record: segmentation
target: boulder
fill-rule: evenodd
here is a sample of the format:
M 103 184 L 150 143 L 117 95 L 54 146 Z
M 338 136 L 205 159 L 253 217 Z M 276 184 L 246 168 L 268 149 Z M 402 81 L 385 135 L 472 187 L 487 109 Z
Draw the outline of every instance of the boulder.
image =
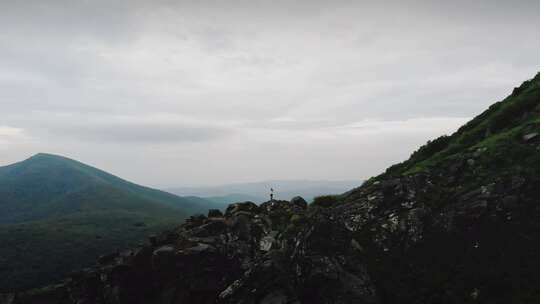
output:
M 153 269 L 159 272 L 168 270 L 174 267 L 175 263 L 175 249 L 172 245 L 167 245 L 159 248 L 155 250 L 152 254 L 152 265 Z
M 258 213 L 260 210 L 258 206 L 255 203 L 248 201 L 244 202 L 241 202 L 232 204 L 227 207 L 225 214 L 225 216 L 231 216 L 236 213 L 239 212 Z
M 199 237 L 205 237 L 226 233 L 227 226 L 224 221 L 212 221 L 205 224 L 195 228 L 191 230 L 189 234 L 192 236 Z
M 182 251 L 186 254 L 194 254 L 209 253 L 213 253 L 217 250 L 216 249 L 214 246 L 202 243 L 200 243 L 195 246 L 188 248 L 187 248 Z
M 539 134 L 535 132 L 536 133 L 530 133 L 523 136 L 523 141 L 527 142 L 532 141 L 532 140 L 537 138 Z
M 305 199 L 300 196 L 297 196 L 291 199 L 291 204 L 292 204 L 303 209 L 306 209 L 308 205 L 308 204 Z

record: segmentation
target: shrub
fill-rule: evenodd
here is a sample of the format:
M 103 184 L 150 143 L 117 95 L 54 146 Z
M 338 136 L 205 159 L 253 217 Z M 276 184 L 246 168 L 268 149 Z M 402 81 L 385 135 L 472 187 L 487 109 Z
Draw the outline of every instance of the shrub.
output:
M 314 198 L 312 205 L 314 206 L 325 207 L 330 207 L 338 203 L 339 201 L 339 199 L 337 195 L 325 195 L 323 196 L 319 196 Z
M 428 141 L 428 143 L 420 148 L 411 155 L 411 161 L 421 161 L 429 158 L 435 154 L 447 148 L 447 147 L 450 142 L 451 137 L 444 135 L 432 141 Z

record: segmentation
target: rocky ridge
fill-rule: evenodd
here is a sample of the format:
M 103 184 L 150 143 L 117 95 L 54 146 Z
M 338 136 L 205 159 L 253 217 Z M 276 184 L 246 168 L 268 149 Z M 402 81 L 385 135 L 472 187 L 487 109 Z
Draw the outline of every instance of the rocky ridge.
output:
M 450 136 L 437 139 L 416 151 L 408 161 L 389 168 L 385 173 L 342 195 L 322 197 L 309 205 L 301 198 L 285 201 L 269 201 L 259 206 L 249 202 L 233 204 L 223 214 L 214 210 L 206 216 L 193 216 L 178 228 L 150 238 L 149 243 L 133 250 L 100 258 L 100 266 L 72 276 L 60 285 L 25 293 L 6 295 L 0 303 L 101 303 L 105 304 L 134 303 L 265 303 L 540 303 L 540 192 L 540 74 L 518 88 L 505 100 L 496 104 Z
M 290 201 L 269 201 L 258 206 L 250 202 L 237 203 L 229 206 L 224 215 L 218 210 L 211 210 L 207 216 L 199 215 L 190 218 L 178 228 L 150 238 L 148 243 L 136 249 L 100 257 L 100 266 L 73 275 L 63 283 L 37 291 L 4 297 L 4 303 L 293 303 L 325 301 L 333 302 L 341 297 L 345 303 L 352 299 L 376 301 L 374 286 L 359 260 L 354 257 L 356 249 L 352 244 L 351 232 L 344 227 L 334 224 L 333 214 L 325 209 L 308 208 L 305 200 L 299 197 Z

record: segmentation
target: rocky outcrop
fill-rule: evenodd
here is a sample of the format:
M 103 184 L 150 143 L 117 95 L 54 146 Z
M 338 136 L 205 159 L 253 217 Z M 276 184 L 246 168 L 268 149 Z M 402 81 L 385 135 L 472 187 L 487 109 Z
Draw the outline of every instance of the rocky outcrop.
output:
M 491 161 L 501 152 L 479 147 L 442 162 L 434 170 L 402 176 L 383 175 L 341 196 L 333 197 L 333 204 L 307 205 L 300 197 L 290 201 L 270 201 L 259 205 L 249 202 L 231 204 L 224 214 L 211 210 L 207 216 L 193 216 L 177 229 L 151 237 L 146 245 L 127 251 L 100 257 L 98 266 L 73 275 L 61 284 L 17 295 L 5 295 L 0 303 L 93 303 L 104 304 L 171 303 L 498 303 L 536 303 L 539 298 L 540 214 L 540 177 L 533 168 L 526 168 L 513 161 L 495 167 Z M 522 141 L 523 148 L 531 153 L 522 155 L 522 161 L 536 156 L 538 142 L 532 140 Z
M 355 258 L 355 248 L 350 246 L 352 239 L 351 233 L 342 225 L 334 225 L 332 212 L 328 210 L 308 210 L 306 201 L 296 197 L 292 202 L 272 200 L 259 206 L 250 202 L 238 203 L 229 206 L 224 215 L 214 211 L 209 212 L 209 216 L 193 216 L 175 230 L 151 237 L 148 244 L 126 252 L 104 256 L 99 259 L 100 266 L 73 275 L 63 283 L 40 290 L 5 297 L 4 303 L 232 303 L 313 303 L 318 302 L 337 303 L 376 302 L 375 287 L 362 263 Z
M 417 150 L 408 161 L 389 168 L 385 173 L 342 195 L 321 197 L 309 205 L 301 198 L 293 198 L 291 202 L 273 200 L 259 205 L 249 202 L 231 204 L 224 213 L 212 209 L 207 216 L 193 216 L 177 229 L 151 237 L 148 244 L 135 249 L 101 257 L 98 266 L 73 275 L 61 284 L 30 292 L 0 296 L 0 304 L 29 303 L 76 304 L 201 303 L 287 304 L 295 303 L 540 303 L 540 138 L 540 75 L 523 85 L 505 101 L 497 104 L 450 136 L 442 137 Z
M 437 170 L 399 177 L 383 177 L 370 181 L 342 196 L 331 206 L 308 206 L 299 199 L 291 201 L 269 201 L 258 206 L 249 202 L 232 204 L 224 214 L 212 210 L 208 216 L 193 216 L 177 229 L 151 237 L 146 245 L 127 251 L 101 257 L 98 266 L 73 275 L 61 284 L 26 293 L 4 296 L 1 303 L 95 303 L 110 304 L 131 303 L 346 303 L 533 303 L 538 297 L 539 270 L 540 212 L 539 202 L 540 177 L 519 166 L 505 169 L 505 174 L 498 174 L 485 159 L 487 151 L 474 150 L 450 161 L 441 163 Z M 531 140 L 526 143 L 537 149 Z
M 384 303 L 536 303 L 540 297 L 540 293 L 533 287 L 540 283 L 538 256 L 540 249 L 537 242 L 540 238 L 538 222 L 540 215 L 539 200 L 540 178 L 533 169 L 516 166 L 502 168 L 496 166 L 474 150 L 451 160 L 441 163 L 436 170 L 398 178 L 375 180 L 351 192 L 345 198 L 343 203 L 334 209 L 338 221 L 345 223 L 360 251 L 372 280 L 377 281 L 377 292 Z

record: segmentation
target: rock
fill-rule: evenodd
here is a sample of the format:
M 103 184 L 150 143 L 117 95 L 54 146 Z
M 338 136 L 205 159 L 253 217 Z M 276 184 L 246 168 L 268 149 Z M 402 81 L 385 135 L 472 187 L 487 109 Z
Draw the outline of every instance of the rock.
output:
M 229 205 L 225 212 L 225 216 L 231 216 L 236 213 L 238 212 L 257 213 L 259 212 L 259 208 L 255 203 L 248 201 L 246 202 L 236 203 Z
M 223 213 L 218 209 L 210 209 L 208 213 L 208 218 L 210 218 L 223 217 Z
M 222 292 L 219 294 L 219 298 L 222 299 L 226 299 L 233 295 L 235 292 L 243 286 L 243 282 L 240 280 L 236 280 L 230 285 Z
M 210 221 L 208 223 L 195 228 L 190 232 L 190 235 L 197 237 L 206 237 L 224 233 L 226 233 L 227 226 L 224 221 Z
M 306 209 L 308 205 L 306 201 L 301 197 L 299 196 L 297 196 L 293 198 L 292 197 L 291 202 L 292 204 L 299 207 L 303 209 Z
M 535 132 L 536 133 L 531 133 L 527 134 L 522 137 L 523 139 L 523 141 L 528 142 L 532 140 L 537 138 L 539 134 Z
M 151 237 L 151 244 L 124 254 L 118 260 L 116 253 L 100 258 L 101 266 L 73 277 L 65 288 L 51 294 L 68 293 L 71 303 L 99 303 L 124 304 L 165 303 L 225 304 L 242 303 L 334 303 L 338 304 L 361 303 L 377 304 L 384 303 L 459 303 L 474 300 L 482 302 L 485 296 L 497 303 L 500 296 L 513 304 L 515 298 L 506 294 L 491 296 L 486 290 L 496 291 L 512 271 L 524 272 L 523 277 L 537 283 L 533 274 L 539 271 L 535 259 L 540 252 L 533 244 L 540 240 L 536 220 L 529 214 L 537 214 L 537 191 L 540 179 L 525 174 L 532 168 L 506 169 L 500 177 L 494 170 L 488 174 L 476 175 L 480 168 L 466 165 L 474 152 L 473 148 L 459 158 L 450 159 L 430 172 L 408 176 L 381 178 L 379 184 L 367 184 L 337 197 L 328 197 L 324 208 L 309 205 L 299 197 L 290 201 L 274 200 L 259 205 L 249 202 L 232 204 L 223 215 L 216 211 L 210 211 L 207 217 L 200 215 L 191 217 L 182 225 L 170 231 Z M 478 284 L 476 273 L 482 274 L 482 293 L 471 293 L 472 288 Z M 441 278 L 445 280 L 443 290 L 431 286 Z M 21 304 L 43 303 L 25 299 Z M 516 275 L 513 279 L 525 283 Z
M 233 216 L 230 220 L 230 225 L 232 229 L 232 230 L 239 239 L 244 240 L 251 240 L 253 236 L 251 232 L 252 224 L 251 219 L 249 216 L 242 214 L 241 214 Z
M 149 242 L 152 246 L 156 246 L 157 244 L 157 237 L 156 235 L 152 235 L 148 237 Z
M 155 250 L 152 255 L 152 265 L 155 270 L 159 272 L 162 271 L 167 271 L 174 268 L 175 262 L 175 247 L 168 245 L 167 246 L 163 246 Z
M 66 303 L 62 301 L 66 298 L 66 285 L 61 284 L 50 286 L 36 290 L 15 295 L 14 301 L 11 303 L 16 304 L 22 303 L 35 304 L 61 304 Z M 12 298 L 8 298 L 7 301 L 12 301 Z
M 15 304 L 15 294 L 0 294 L 0 304 Z
M 261 298 L 260 304 L 286 304 L 291 302 L 289 300 L 285 293 L 281 290 L 277 290 L 267 294 L 262 300 Z
M 103 255 L 101 255 L 98 259 L 98 263 L 102 265 L 109 264 L 113 263 L 118 256 L 119 258 L 119 253 L 117 252 L 109 254 Z
M 259 242 L 259 249 L 263 251 L 270 251 L 272 247 L 272 246 L 276 240 L 276 239 L 278 232 L 276 231 L 271 231 L 269 234 L 262 237 Z
M 184 249 L 183 252 L 187 254 L 193 254 L 208 253 L 212 253 L 216 251 L 216 248 L 211 245 L 206 244 L 202 243 L 199 243 L 198 245 L 188 248 Z
M 191 216 L 186 222 L 186 223 L 188 226 L 189 227 L 193 227 L 198 226 L 204 223 L 204 222 L 207 218 L 202 214 L 198 214 Z
M 487 147 L 481 147 L 483 148 L 479 148 L 474 151 L 473 156 L 473 157 L 477 158 L 481 156 L 483 153 L 487 151 Z

